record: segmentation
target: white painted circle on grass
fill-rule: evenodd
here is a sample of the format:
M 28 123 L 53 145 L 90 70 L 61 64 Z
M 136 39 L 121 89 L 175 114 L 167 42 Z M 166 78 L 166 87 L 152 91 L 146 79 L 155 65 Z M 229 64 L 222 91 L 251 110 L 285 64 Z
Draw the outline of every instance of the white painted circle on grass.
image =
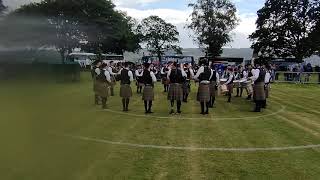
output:
M 144 115 L 140 114 L 142 115 L 132 113 L 117 111 L 112 110 L 108 109 L 102 110 L 101 111 L 111 112 L 112 113 L 124 115 L 127 115 L 135 117 L 151 118 L 160 119 L 176 119 L 195 120 L 211 120 L 215 121 L 226 120 L 248 120 L 255 119 L 272 116 L 276 115 L 285 111 L 286 107 L 286 106 L 281 105 L 281 109 L 275 112 L 268 114 L 256 116 L 240 117 L 209 117 L 211 118 L 202 117 L 192 118 L 188 117 L 176 116 L 162 116 Z
M 275 151 L 285 151 L 300 150 L 309 149 L 320 148 L 320 144 L 312 145 L 291 146 L 283 147 L 273 147 L 251 148 L 234 148 L 212 147 L 195 147 L 173 146 L 167 146 L 155 145 L 137 144 L 121 142 L 116 142 L 103 139 L 86 137 L 82 136 L 77 136 L 65 134 L 54 133 L 50 133 L 50 134 L 63 137 L 84 141 L 96 143 L 111 144 L 109 145 L 125 146 L 135 148 L 159 149 L 168 150 L 174 150 L 195 151 L 207 151 L 228 152 L 254 152 Z

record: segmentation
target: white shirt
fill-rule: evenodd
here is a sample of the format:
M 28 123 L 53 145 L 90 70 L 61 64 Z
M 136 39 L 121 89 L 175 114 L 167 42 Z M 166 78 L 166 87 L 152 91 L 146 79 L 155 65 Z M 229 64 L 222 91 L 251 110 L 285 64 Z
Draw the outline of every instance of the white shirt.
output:
M 105 70 L 104 73 L 105 76 L 107 81 L 110 82 L 111 82 L 111 80 L 110 73 L 106 70 L 108 69 L 103 69 Z M 98 67 L 97 69 L 96 67 L 95 72 L 97 75 L 100 75 L 101 71 Z
M 270 83 L 271 77 L 271 73 L 268 71 L 267 70 L 265 77 L 265 82 L 266 84 Z
M 194 75 L 194 71 L 191 67 L 188 69 L 190 73 L 191 79 L 196 75 Z
M 203 67 L 202 65 L 198 70 L 196 75 L 194 77 L 195 80 L 200 80 L 198 79 L 202 72 L 203 73 L 205 69 L 204 65 Z M 213 71 L 214 70 L 210 69 L 211 70 L 211 74 L 209 79 L 211 79 L 213 75 Z
M 110 75 L 115 76 L 113 75 L 117 75 L 117 73 L 113 73 L 112 67 L 109 66 L 107 69 L 110 74 Z
M 187 77 L 187 75 L 185 71 L 181 69 L 180 69 L 182 73 L 183 78 L 184 77 Z M 171 71 L 171 69 L 170 69 L 167 75 L 167 78 L 170 79 Z
M 232 80 L 234 77 L 234 73 L 230 73 L 229 77 L 226 83 L 225 82 L 226 85 L 230 84 Z
M 137 77 L 141 77 L 143 75 L 143 71 L 141 69 L 137 69 L 135 72 L 135 76 Z
M 161 70 L 161 74 L 164 75 L 167 73 L 164 71 L 165 67 L 162 67 Z
M 154 83 L 158 81 L 157 80 L 155 74 L 151 71 L 150 70 L 150 75 L 152 79 L 152 80 Z
M 251 78 L 254 82 L 255 81 L 259 78 L 260 70 L 258 69 L 252 69 L 252 71 L 251 71 L 253 75 Z
M 247 79 L 249 74 L 248 75 L 248 71 L 246 70 L 244 70 L 243 73 L 243 79 Z
M 123 68 L 127 70 L 128 70 L 128 75 L 130 79 L 131 83 L 134 79 L 133 78 L 133 74 L 132 71 L 131 71 L 127 68 Z M 123 69 L 121 69 L 118 74 L 119 75 L 120 75 Z

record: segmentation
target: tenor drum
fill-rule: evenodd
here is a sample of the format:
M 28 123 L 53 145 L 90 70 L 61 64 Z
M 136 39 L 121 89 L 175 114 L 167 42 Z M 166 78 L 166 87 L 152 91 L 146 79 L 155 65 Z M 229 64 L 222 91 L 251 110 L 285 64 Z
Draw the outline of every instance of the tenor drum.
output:
M 223 94 L 227 92 L 228 92 L 228 90 L 227 85 L 224 84 L 220 86 L 220 90 L 221 94 Z

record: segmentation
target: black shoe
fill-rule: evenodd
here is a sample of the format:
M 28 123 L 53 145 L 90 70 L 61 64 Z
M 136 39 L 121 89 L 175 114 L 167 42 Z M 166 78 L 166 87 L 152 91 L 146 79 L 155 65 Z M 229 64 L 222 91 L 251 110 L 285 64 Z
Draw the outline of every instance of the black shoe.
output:
M 102 106 L 102 109 L 107 109 L 107 106 Z
M 169 114 L 174 114 L 175 113 L 174 110 L 171 110 Z
M 208 115 L 209 114 L 208 110 L 206 113 L 205 111 L 205 115 Z
M 179 110 L 179 111 L 176 112 L 179 114 L 181 114 L 183 112 Z

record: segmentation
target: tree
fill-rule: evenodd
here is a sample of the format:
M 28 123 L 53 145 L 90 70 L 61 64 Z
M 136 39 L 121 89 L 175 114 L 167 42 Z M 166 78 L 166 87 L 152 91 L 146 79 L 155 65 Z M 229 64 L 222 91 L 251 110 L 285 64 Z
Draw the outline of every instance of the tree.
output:
M 23 19 L 28 18 L 39 23 L 30 31 L 22 33 L 24 34 L 28 33 L 34 38 L 34 34 L 38 35 L 38 39 L 32 40 L 26 36 L 24 41 L 31 44 L 38 43 L 39 46 L 55 46 L 60 53 L 63 61 L 66 54 L 71 52 L 76 47 L 82 46 L 85 47 L 93 52 L 103 52 L 122 53 L 126 50 L 133 51 L 139 48 L 139 39 L 135 38 L 135 34 L 130 23 L 131 18 L 122 13 L 115 10 L 115 6 L 110 0 L 97 0 L 93 1 L 89 0 L 72 0 L 68 1 L 62 0 L 44 0 L 39 3 L 32 3 L 22 7 L 12 13 L 8 19 L 17 18 Z M 38 24 L 45 24 L 39 28 Z M 16 24 L 17 28 L 22 25 Z M 85 44 L 80 42 L 88 42 Z
M 188 28 L 192 29 L 195 33 L 195 40 L 199 43 L 200 47 L 204 47 L 207 55 L 210 56 L 219 56 L 222 52 L 222 47 L 231 41 L 230 32 L 236 27 L 238 23 L 238 19 L 236 16 L 236 9 L 235 5 L 228 0 L 197 0 L 197 2 L 188 5 L 194 9 L 191 15 L 191 24 L 188 25 Z
M 161 63 L 161 56 L 168 50 L 173 50 L 177 52 L 179 54 L 181 54 L 181 48 L 176 44 L 179 43 L 179 32 L 178 32 L 176 27 L 173 25 L 164 21 L 164 20 L 157 16 L 150 16 L 150 17 L 143 19 L 141 23 L 138 28 L 141 35 L 142 41 L 146 43 L 148 50 L 153 54 L 157 55 L 158 58 Z
M 0 14 L 1 16 L 6 9 L 6 5 L 5 7 L 2 0 L 0 0 Z
M 260 58 L 283 57 L 281 58 L 291 57 L 295 57 L 296 59 L 301 61 L 312 54 L 312 44 L 308 43 L 308 38 L 316 23 L 314 15 L 315 11 L 315 6 L 318 0 L 285 0 L 281 1 L 275 0 L 267 0 L 263 8 L 258 11 L 258 18 L 256 22 L 257 26 L 257 30 L 249 37 L 253 42 L 252 48 L 258 53 Z

